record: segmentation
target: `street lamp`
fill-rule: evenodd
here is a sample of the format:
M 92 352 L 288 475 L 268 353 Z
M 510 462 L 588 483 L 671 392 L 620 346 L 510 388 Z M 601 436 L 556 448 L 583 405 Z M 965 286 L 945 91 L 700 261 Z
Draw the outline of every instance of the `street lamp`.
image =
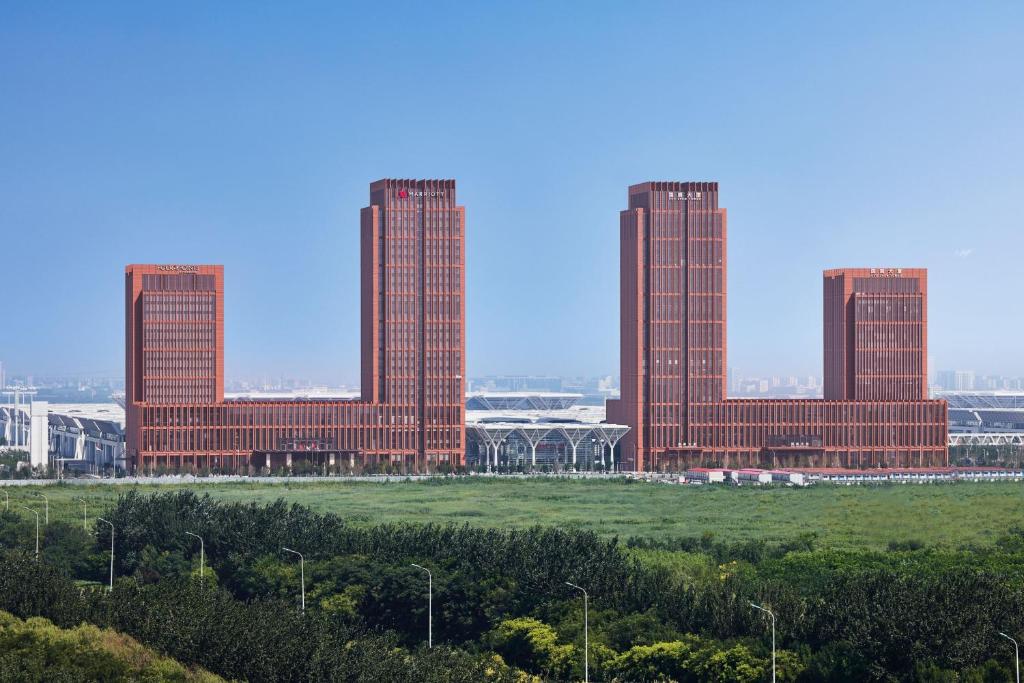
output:
M 999 631 L 999 635 L 1005 638 L 1013 643 L 1015 650 L 1015 659 L 1016 681 L 1018 683 L 1020 683 L 1019 655 L 1019 648 L 1018 644 L 1016 640 L 1005 633 Z
M 110 521 L 97 517 L 98 521 L 104 522 L 110 526 L 111 530 L 111 546 L 110 569 L 110 590 L 112 591 L 114 575 L 114 525 Z
M 584 624 L 585 646 L 584 652 L 585 674 L 585 683 L 589 683 L 589 638 L 588 615 L 588 594 L 586 590 L 577 585 L 567 581 L 565 584 L 582 592 L 584 597 Z
M 428 649 L 432 647 L 432 575 L 431 571 L 420 565 L 413 563 L 410 565 L 427 573 L 428 577 Z
M 27 510 L 35 514 L 36 518 L 36 522 L 35 549 L 35 557 L 38 562 L 39 556 L 39 513 L 36 511 L 25 506 L 21 506 L 22 508 Z
M 201 546 L 200 570 L 201 586 L 204 579 L 204 542 L 202 538 L 198 535 L 191 532 L 185 532 L 185 534 L 199 539 Z
M 776 650 L 775 627 L 776 619 L 774 614 L 772 611 L 751 602 L 751 607 L 766 613 L 771 617 L 772 633 L 772 683 L 775 683 L 776 679 Z
M 75 500 L 81 501 L 83 504 L 83 530 L 88 531 L 87 522 L 87 501 L 83 498 L 76 498 Z
M 304 558 L 302 554 L 297 551 L 288 548 L 282 547 L 282 550 L 299 556 L 300 560 L 300 569 L 301 591 L 301 609 L 304 614 L 305 607 L 304 575 Z
M 36 491 L 36 494 L 44 498 L 45 506 L 45 513 L 44 524 L 48 526 L 48 497 L 44 494 L 42 492 Z

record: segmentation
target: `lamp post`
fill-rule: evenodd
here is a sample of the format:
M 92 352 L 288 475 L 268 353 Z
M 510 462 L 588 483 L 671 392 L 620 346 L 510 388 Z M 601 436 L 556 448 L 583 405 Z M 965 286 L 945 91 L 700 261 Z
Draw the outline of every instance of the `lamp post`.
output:
M 88 531 L 87 522 L 87 501 L 83 498 L 76 498 L 75 500 L 81 501 L 83 504 L 83 530 Z
M 204 557 L 205 553 L 204 546 L 204 542 L 202 538 L 198 535 L 194 533 L 190 532 L 185 532 L 185 534 L 196 538 L 200 541 L 201 547 L 200 570 L 201 585 L 203 585 L 204 577 Z
M 38 562 L 39 556 L 39 513 L 36 511 L 25 506 L 21 506 L 22 508 L 27 510 L 33 513 L 36 517 L 35 540 L 35 557 Z
M 584 653 L 585 675 L 584 683 L 589 683 L 589 637 L 588 614 L 588 594 L 586 590 L 577 585 L 567 581 L 565 584 L 582 592 L 584 597 L 584 626 L 585 644 Z
M 114 538 L 115 534 L 114 525 L 109 520 L 97 517 L 98 521 L 104 522 L 110 526 L 111 530 L 111 545 L 110 568 L 110 583 L 109 587 L 112 592 L 114 573 Z
M 297 551 L 288 548 L 282 547 L 282 550 L 299 556 L 300 560 L 300 571 L 301 593 L 301 610 L 304 614 L 305 604 L 304 577 L 304 558 L 302 554 Z
M 1005 638 L 1014 644 L 1015 652 L 1015 661 L 1016 683 L 1020 683 L 1019 654 L 1019 648 L 1018 643 L 1015 639 L 1003 632 L 999 632 L 999 635 Z
M 48 525 L 48 497 L 44 494 L 42 492 L 36 491 L 37 495 L 38 495 L 44 498 L 45 510 L 44 525 Z
M 432 575 L 431 571 L 420 565 L 413 563 L 410 565 L 427 573 L 428 577 L 428 649 L 432 648 Z
M 775 683 L 776 679 L 776 648 L 775 627 L 776 619 L 774 614 L 772 611 L 751 602 L 751 607 L 766 613 L 771 617 L 772 633 L 772 683 Z

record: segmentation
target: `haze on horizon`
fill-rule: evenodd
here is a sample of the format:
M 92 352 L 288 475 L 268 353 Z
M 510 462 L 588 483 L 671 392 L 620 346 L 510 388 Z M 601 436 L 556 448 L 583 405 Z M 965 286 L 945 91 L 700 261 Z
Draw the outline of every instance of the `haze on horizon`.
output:
M 618 219 L 630 184 L 653 179 L 718 180 L 729 217 L 728 363 L 745 374 L 821 376 L 821 270 L 844 266 L 929 268 L 929 368 L 969 368 L 981 373 L 1024 375 L 1019 307 L 1024 200 L 1024 101 L 1018 66 L 1024 62 L 1024 6 L 1010 3 L 735 6 L 665 3 L 622 6 L 405 4 L 345 7 L 325 2 L 259 7 L 233 4 L 25 4 L 0 7 L 0 224 L 4 233 L 0 355 L 9 373 L 98 374 L 123 372 L 123 267 L 129 263 L 223 263 L 226 283 L 226 367 L 229 378 L 285 375 L 358 383 L 358 226 L 370 182 L 383 177 L 451 177 L 467 210 L 468 373 L 472 376 L 495 374 L 618 375 Z

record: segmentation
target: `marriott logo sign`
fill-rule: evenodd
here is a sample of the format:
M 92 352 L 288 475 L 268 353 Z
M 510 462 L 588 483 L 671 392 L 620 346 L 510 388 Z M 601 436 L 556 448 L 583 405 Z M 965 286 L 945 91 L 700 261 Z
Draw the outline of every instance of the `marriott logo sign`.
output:
M 403 188 L 397 191 L 397 197 L 400 199 L 406 199 L 412 197 L 445 197 L 445 191 L 441 190 L 431 191 L 411 190 Z

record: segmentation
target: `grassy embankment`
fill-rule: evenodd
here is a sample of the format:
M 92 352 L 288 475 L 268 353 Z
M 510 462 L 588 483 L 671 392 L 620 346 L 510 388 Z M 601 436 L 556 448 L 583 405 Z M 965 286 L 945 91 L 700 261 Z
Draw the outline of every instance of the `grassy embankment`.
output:
M 362 483 L 338 481 L 283 485 L 222 483 L 191 486 L 220 500 L 267 503 L 280 497 L 325 512 L 335 512 L 359 524 L 406 521 L 469 524 L 499 527 L 522 527 L 536 524 L 591 529 L 605 536 L 686 537 L 712 532 L 718 541 L 737 541 L 758 538 L 773 542 L 788 540 L 807 533 L 817 534 L 819 546 L 854 549 L 883 549 L 892 541 L 918 541 L 927 545 L 988 544 L 1012 525 L 1024 525 L 1024 486 L 1012 483 L 977 483 L 832 487 L 823 484 L 805 489 L 696 487 L 617 481 L 478 479 L 438 482 Z M 22 504 L 43 511 L 42 490 L 50 499 L 50 520 L 82 520 L 82 504 L 76 498 L 88 499 L 90 519 L 114 502 L 130 485 L 8 487 L 12 509 Z M 173 490 L 177 486 L 138 486 L 145 493 Z

